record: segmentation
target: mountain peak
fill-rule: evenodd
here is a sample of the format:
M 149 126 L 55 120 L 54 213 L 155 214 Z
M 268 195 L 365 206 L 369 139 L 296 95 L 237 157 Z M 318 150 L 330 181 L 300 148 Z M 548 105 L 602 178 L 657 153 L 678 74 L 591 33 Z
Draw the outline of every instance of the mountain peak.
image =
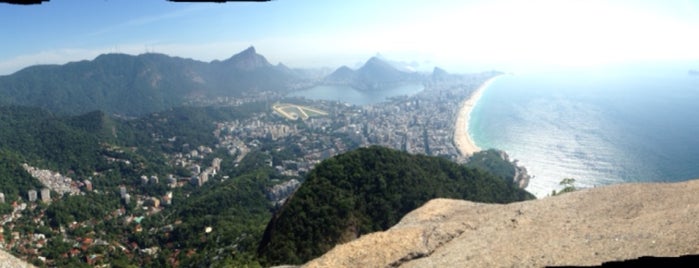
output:
M 374 56 L 369 59 L 358 71 L 361 72 L 368 71 L 373 72 L 377 71 L 384 72 L 398 72 L 398 71 L 394 66 L 378 57 Z
M 433 70 L 433 73 L 440 74 L 449 74 L 445 71 L 447 70 L 441 69 L 443 68 L 437 67 L 435 66 Z
M 367 61 L 365 65 L 368 64 L 378 64 L 380 63 L 389 64 L 379 55 L 371 57 L 368 61 Z
M 236 68 L 239 69 L 248 71 L 264 67 L 271 67 L 272 65 L 267 61 L 265 57 L 257 53 L 253 45 L 242 51 L 228 59 L 224 61 L 224 63 L 232 65 Z
M 240 54 L 257 54 L 256 50 L 254 46 L 251 46 L 244 50 L 245 51 L 240 52 Z
M 447 72 L 443 69 L 438 67 L 434 67 L 432 74 L 432 79 L 438 80 L 445 79 L 449 76 L 449 73 Z

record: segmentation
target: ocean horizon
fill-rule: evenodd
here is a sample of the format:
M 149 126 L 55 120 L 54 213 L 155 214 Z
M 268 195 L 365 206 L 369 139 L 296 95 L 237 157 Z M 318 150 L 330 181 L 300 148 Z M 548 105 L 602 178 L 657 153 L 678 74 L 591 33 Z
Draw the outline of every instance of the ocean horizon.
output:
M 486 89 L 472 111 L 468 131 L 477 146 L 483 149 L 494 148 L 504 150 L 533 176 L 527 189 L 538 197 L 543 197 L 560 188 L 559 182 L 565 178 L 575 178 L 577 187 L 584 188 L 627 182 L 672 182 L 699 178 L 699 104 L 699 76 L 690 75 L 688 71 L 698 67 L 683 63 L 647 63 L 586 68 L 573 68 L 500 76 Z

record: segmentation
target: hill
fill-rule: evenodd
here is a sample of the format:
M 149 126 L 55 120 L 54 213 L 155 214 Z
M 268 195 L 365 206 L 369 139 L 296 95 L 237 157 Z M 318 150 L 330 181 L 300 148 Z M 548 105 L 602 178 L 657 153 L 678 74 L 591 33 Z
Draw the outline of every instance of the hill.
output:
M 283 65 L 272 65 L 251 47 L 223 61 L 205 62 L 153 53 L 134 56 L 123 54 L 103 54 L 90 61 L 73 62 L 63 65 L 41 65 L 29 67 L 7 76 L 0 76 L 0 104 L 11 104 L 38 107 L 55 113 L 75 115 L 97 110 L 101 110 L 109 114 L 118 114 L 132 116 L 142 115 L 181 105 L 185 100 L 198 97 L 239 96 L 245 92 L 256 91 L 283 91 L 300 78 L 299 73 L 291 71 Z
M 0 105 L 0 150 L 10 151 L 22 156 L 23 160 L 43 164 L 41 165 L 65 172 L 69 171 L 80 174 L 89 174 L 97 166 L 105 164 L 99 155 L 101 148 L 96 133 L 88 132 L 92 130 L 75 127 L 60 118 L 40 109 L 14 106 L 4 107 Z M 99 123 L 83 121 L 84 124 L 94 125 L 89 128 L 95 128 Z M 78 122 L 72 119 L 73 124 Z
M 532 195 L 516 187 L 511 180 L 505 180 L 477 169 L 468 168 L 441 158 L 410 154 L 377 146 L 355 150 L 323 161 L 308 175 L 306 181 L 272 219 L 267 227 L 259 248 L 259 255 L 270 264 L 301 263 L 323 254 L 336 245 L 353 240 L 363 234 L 386 229 L 398 222 L 401 217 L 433 198 L 443 197 L 464 199 L 492 203 L 505 203 L 533 199 Z
M 699 214 L 699 180 L 677 183 L 624 184 L 588 189 L 538 200 L 501 205 L 477 203 L 460 200 L 436 199 L 409 213 L 396 225 L 386 231 L 369 234 L 349 243 L 338 246 L 320 258 L 308 263 L 305 267 L 453 267 L 457 266 L 476 267 L 501 267 L 518 266 L 533 267 L 573 265 L 580 266 L 598 265 L 609 261 L 635 259 L 642 256 L 671 257 L 699 253 L 697 232 L 699 228 L 695 221 Z

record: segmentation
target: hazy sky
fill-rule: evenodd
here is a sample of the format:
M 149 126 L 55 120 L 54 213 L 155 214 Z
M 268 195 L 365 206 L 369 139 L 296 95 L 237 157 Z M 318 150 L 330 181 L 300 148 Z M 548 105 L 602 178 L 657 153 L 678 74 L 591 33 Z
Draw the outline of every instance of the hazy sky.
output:
M 492 1 L 363 1 L 357 0 L 323 1 L 285 0 L 262 3 L 175 3 L 162 0 L 55 0 L 36 6 L 23 6 L 0 4 L 0 74 L 9 74 L 30 65 L 67 62 L 93 58 L 102 53 L 117 52 L 131 54 L 154 52 L 206 61 L 227 58 L 251 45 L 273 63 L 282 62 L 290 67 L 352 66 L 378 53 L 390 59 L 420 62 L 424 68 L 438 65 L 452 71 L 492 68 L 506 69 L 527 66 L 589 65 L 631 60 L 680 59 L 699 60 L 699 1 L 687 0 L 659 1 L 561 1 Z

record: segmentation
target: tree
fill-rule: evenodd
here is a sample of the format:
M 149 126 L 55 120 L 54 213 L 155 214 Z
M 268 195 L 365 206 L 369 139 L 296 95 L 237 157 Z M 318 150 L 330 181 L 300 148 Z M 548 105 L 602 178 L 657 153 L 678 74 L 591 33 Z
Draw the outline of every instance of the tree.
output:
M 555 191 L 557 190 L 553 190 L 552 195 L 552 196 L 559 195 L 565 193 L 576 191 L 577 189 L 574 184 L 575 184 L 575 179 L 573 178 L 564 178 L 564 179 L 560 181 L 559 185 L 563 186 L 564 188 L 557 192 Z

